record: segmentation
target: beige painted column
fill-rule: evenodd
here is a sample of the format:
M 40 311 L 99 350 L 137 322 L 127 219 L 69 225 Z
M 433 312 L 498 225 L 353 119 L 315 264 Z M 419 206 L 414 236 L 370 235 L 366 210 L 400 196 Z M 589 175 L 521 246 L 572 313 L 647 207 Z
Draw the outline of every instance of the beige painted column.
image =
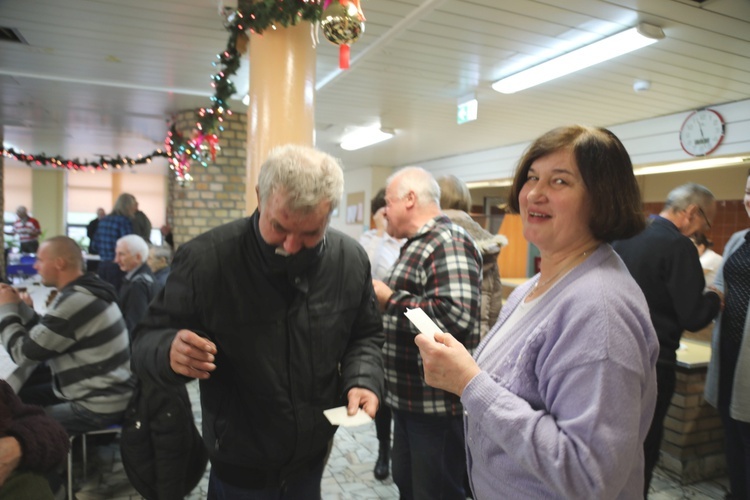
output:
M 113 208 L 115 204 L 122 191 L 122 177 L 123 173 L 120 171 L 112 168 L 110 169 L 111 175 L 111 193 L 112 201 L 111 205 Z
M 312 146 L 314 139 L 315 52 L 310 35 L 310 23 L 302 22 L 295 26 L 265 31 L 263 35 L 251 35 L 249 44 L 250 68 L 249 105 L 247 115 L 248 126 L 246 184 L 246 211 L 248 215 L 252 214 L 257 206 L 257 197 L 255 191 L 260 166 L 274 147 L 289 143 Z
M 66 234 L 66 222 L 65 217 L 67 213 L 66 200 L 66 172 L 62 169 L 32 169 L 32 194 L 33 216 L 39 220 L 43 236 L 39 241 L 55 236 Z

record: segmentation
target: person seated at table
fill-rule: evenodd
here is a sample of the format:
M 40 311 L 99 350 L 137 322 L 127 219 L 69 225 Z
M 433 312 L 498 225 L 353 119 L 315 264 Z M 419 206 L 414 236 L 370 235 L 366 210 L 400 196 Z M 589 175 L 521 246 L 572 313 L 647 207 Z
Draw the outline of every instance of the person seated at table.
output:
M 28 361 L 47 362 L 51 372 L 52 381 L 44 398 L 45 411 L 63 425 L 71 435 L 105 428 L 120 423 L 131 396 L 135 380 L 130 368 L 130 346 L 125 322 L 116 301 L 116 293 L 113 287 L 92 273 L 84 274 L 82 251 L 73 239 L 65 236 L 57 236 L 47 240 L 41 244 L 34 267 L 41 276 L 43 285 L 57 288 L 59 292 L 42 317 L 32 309 L 33 304 L 26 293 L 23 301 L 16 288 L 0 283 L 0 339 L 14 362 L 19 365 Z
M 24 404 L 6 381 L 0 379 L 0 499 L 17 499 L 52 500 L 54 496 L 45 473 L 49 473 L 65 459 L 69 446 L 68 436 L 64 428 L 56 421 L 45 414 L 43 409 L 37 406 Z
M 121 271 L 125 273 L 119 293 L 118 302 L 131 338 L 136 325 L 144 316 L 152 299 L 155 295 L 155 283 L 154 276 L 147 263 L 149 252 L 148 244 L 142 237 L 135 234 L 131 234 L 118 239 L 116 246 L 115 260 Z
M 172 255 L 172 251 L 170 247 L 166 245 L 159 246 L 150 246 L 147 263 L 153 274 L 155 282 L 154 296 L 164 287 L 171 268 L 170 266 Z

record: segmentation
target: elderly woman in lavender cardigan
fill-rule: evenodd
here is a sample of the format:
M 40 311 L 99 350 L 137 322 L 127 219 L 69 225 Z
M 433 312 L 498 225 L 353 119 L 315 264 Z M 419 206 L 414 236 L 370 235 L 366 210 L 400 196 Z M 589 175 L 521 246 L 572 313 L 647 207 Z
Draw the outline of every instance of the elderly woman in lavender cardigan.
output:
M 498 320 L 473 357 L 448 333 L 436 333 L 434 340 L 426 335 L 417 335 L 427 383 L 460 396 L 464 406 L 468 469 L 475 499 L 580 498 L 638 498 L 643 496 L 643 443 L 653 415 L 656 393 L 655 368 L 658 344 L 643 294 L 608 242 L 637 234 L 644 226 L 640 196 L 628 154 L 619 140 L 606 129 L 570 126 L 553 129 L 536 140 L 525 153 L 518 166 L 510 198 L 510 208 L 521 215 L 524 236 L 541 251 L 540 273 L 512 293 Z

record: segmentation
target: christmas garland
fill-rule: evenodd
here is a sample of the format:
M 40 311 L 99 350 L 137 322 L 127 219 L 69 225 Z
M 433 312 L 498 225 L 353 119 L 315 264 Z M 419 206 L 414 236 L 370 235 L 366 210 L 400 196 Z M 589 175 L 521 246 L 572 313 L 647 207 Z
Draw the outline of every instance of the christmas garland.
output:
M 230 33 L 225 51 L 217 55 L 218 62 L 212 63 L 221 68 L 212 77 L 212 86 L 215 90 L 211 106 L 197 110 L 197 121 L 191 137 L 186 140 L 172 124 L 165 140 L 165 151 L 159 149 L 146 156 L 140 155 L 136 158 L 118 156 L 112 157 L 101 156 L 98 161 L 91 162 L 39 154 L 27 154 L 3 147 L 0 151 L 4 155 L 32 166 L 48 166 L 73 170 L 106 170 L 110 168 L 120 169 L 126 166 L 148 163 L 155 157 L 167 157 L 178 181 L 182 182 L 192 180 L 189 173 L 191 161 L 196 160 L 206 167 L 209 156 L 214 162 L 216 153 L 219 149 L 218 136 L 224 130 L 223 123 L 226 116 L 231 116 L 228 101 L 237 91 L 230 78 L 238 71 L 242 54 L 246 51 L 249 40 L 247 32 L 260 34 L 269 29 L 277 29 L 277 25 L 288 27 L 302 21 L 317 22 L 321 19 L 323 8 L 321 0 L 239 0 L 237 9 L 227 16 L 225 27 Z
M 277 23 L 284 27 L 296 24 L 300 21 L 316 22 L 320 20 L 322 9 L 320 0 L 239 0 L 237 9 L 227 17 L 225 27 L 230 33 L 225 50 L 217 56 L 218 62 L 214 62 L 213 66 L 220 66 L 219 71 L 212 76 L 212 86 L 215 90 L 211 106 L 198 109 L 196 125 L 191 138 L 187 141 L 172 127 L 165 141 L 165 145 L 170 155 L 170 166 L 179 181 L 192 180 L 189 171 L 191 159 L 200 161 L 203 166 L 207 166 L 208 156 L 215 162 L 216 151 L 220 149 L 217 136 L 224 130 L 223 124 L 225 116 L 231 116 L 228 101 L 236 92 L 236 88 L 230 79 L 239 69 L 242 54 L 246 52 L 249 39 L 247 32 L 261 34 L 268 29 L 276 29 Z
M 26 164 L 29 166 L 51 166 L 54 168 L 64 168 L 70 170 L 105 170 L 111 168 L 120 169 L 124 167 L 131 167 L 138 164 L 150 163 L 154 157 L 166 157 L 169 155 L 160 149 L 153 151 L 150 155 L 144 156 L 140 155 L 136 158 L 118 156 L 114 157 L 100 156 L 99 161 L 91 162 L 87 160 L 81 162 L 78 158 L 72 159 L 66 159 L 59 156 L 47 156 L 43 153 L 37 155 L 27 154 L 21 151 L 15 151 L 14 148 L 3 148 L 0 151 L 5 156 Z

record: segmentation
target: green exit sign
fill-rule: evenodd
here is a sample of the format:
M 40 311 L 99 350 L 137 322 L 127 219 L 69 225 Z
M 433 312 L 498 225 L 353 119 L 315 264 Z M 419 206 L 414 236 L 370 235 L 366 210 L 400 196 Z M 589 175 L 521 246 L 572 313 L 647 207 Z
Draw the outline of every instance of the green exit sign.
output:
M 470 99 L 470 100 L 458 103 L 457 114 L 457 124 L 462 124 L 467 122 L 472 121 L 477 119 L 478 107 L 478 103 L 477 99 Z

